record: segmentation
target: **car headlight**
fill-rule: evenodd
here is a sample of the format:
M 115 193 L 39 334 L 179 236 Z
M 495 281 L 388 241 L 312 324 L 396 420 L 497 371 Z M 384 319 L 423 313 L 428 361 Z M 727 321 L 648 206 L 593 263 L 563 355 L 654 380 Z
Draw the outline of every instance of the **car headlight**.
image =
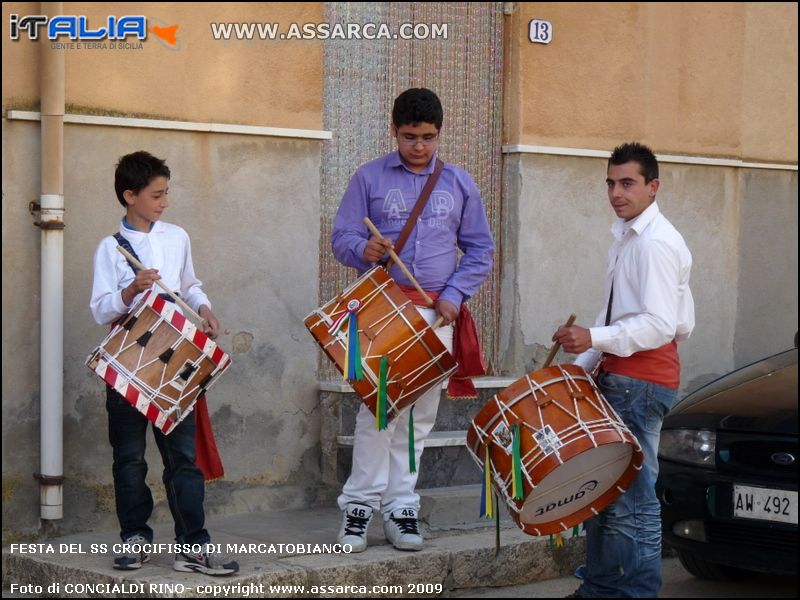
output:
M 707 430 L 682 429 L 668 429 L 661 432 L 658 456 L 668 460 L 709 468 L 715 468 L 716 431 Z

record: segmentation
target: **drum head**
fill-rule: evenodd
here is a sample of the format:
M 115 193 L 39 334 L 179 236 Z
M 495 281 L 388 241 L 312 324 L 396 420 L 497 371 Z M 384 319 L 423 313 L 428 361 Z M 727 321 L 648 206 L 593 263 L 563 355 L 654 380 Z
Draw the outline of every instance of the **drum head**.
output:
M 631 463 L 634 447 L 627 443 L 609 443 L 583 451 L 553 470 L 533 490 L 526 499 L 520 515 L 520 522 L 537 527 L 543 527 L 550 523 L 557 524 L 565 520 L 571 515 L 597 502 L 606 491 L 615 486 Z

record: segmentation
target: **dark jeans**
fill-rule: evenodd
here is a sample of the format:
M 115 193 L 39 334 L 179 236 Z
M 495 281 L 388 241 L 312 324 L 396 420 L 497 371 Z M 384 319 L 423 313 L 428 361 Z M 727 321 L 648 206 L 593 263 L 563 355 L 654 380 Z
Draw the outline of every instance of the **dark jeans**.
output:
M 610 373 L 600 373 L 597 382 L 600 390 L 638 440 L 644 453 L 643 468 L 624 494 L 597 516 L 585 521 L 587 557 L 584 581 L 579 590 L 581 597 L 657 597 L 661 586 L 661 529 L 660 506 L 655 491 L 658 468 L 657 452 L 662 421 L 675 402 L 678 391 L 644 381 Z
M 113 451 L 113 474 L 117 514 L 121 528 L 120 534 L 123 540 L 134 534 L 140 533 L 152 542 L 153 530 L 146 524 L 153 510 L 153 498 L 145 479 L 148 469 L 145 459 L 146 437 L 149 420 L 111 387 L 107 386 L 107 407 L 109 427 L 109 438 Z M 174 520 L 176 540 L 180 543 L 204 543 L 211 540 L 204 526 L 204 477 L 195 463 L 195 414 L 191 413 L 166 436 L 153 425 L 153 433 L 164 464 L 163 479 L 171 512 Z

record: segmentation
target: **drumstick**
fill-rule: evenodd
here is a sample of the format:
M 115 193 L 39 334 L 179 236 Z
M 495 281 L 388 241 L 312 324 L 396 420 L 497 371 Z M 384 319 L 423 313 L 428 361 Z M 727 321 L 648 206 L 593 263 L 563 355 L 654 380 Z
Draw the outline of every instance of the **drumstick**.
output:
M 157 284 L 181 306 L 186 311 L 201 323 L 205 323 L 205 320 L 197 313 L 184 301 L 172 291 L 160 280 L 156 280 L 155 283 Z M 128 260 L 138 268 L 141 269 L 148 269 L 144 265 L 123 248 L 122 246 L 118 245 L 117 250 Z
M 557 341 L 552 348 L 543 366 L 545 368 L 549 367 L 559 350 L 561 345 L 560 342 Z M 576 319 L 576 314 L 571 314 L 564 326 L 567 327 L 571 327 Z
M 388 252 L 393 261 L 394 261 L 416 289 L 423 297 L 425 301 L 429 306 L 433 306 L 434 304 L 433 300 L 428 296 L 395 252 L 390 248 Z M 363 221 L 375 236 L 383 238 L 383 237 L 379 231 L 368 217 L 364 217 Z

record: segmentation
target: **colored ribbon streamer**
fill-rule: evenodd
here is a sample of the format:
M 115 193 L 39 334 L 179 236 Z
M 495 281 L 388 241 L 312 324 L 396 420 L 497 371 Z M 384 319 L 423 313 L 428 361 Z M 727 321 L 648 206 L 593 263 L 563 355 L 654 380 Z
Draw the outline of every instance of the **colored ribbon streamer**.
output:
M 377 402 L 375 411 L 376 419 L 376 428 L 380 431 L 387 429 L 387 388 L 388 366 L 388 357 L 384 356 L 380 359 L 379 370 L 379 374 Z
M 328 332 L 333 336 L 340 330 L 344 321 L 346 320 L 350 313 L 346 311 L 341 314 L 333 324 L 328 328 Z
M 345 347 L 343 373 L 345 379 L 352 381 L 359 381 L 363 380 L 363 372 L 361 360 L 360 343 L 360 337 L 358 331 L 357 312 L 361 304 L 357 297 L 348 301 L 345 312 L 330 326 L 328 330 L 331 335 L 336 335 L 342 327 L 345 320 L 348 320 L 348 333 Z
M 515 500 L 523 500 L 523 495 L 522 484 L 521 453 L 520 446 L 521 440 L 520 429 L 520 425 L 516 424 L 514 427 L 513 439 L 512 462 L 512 498 Z
M 350 305 L 353 301 L 348 304 L 349 318 L 348 343 L 347 350 L 348 374 L 347 376 L 349 380 L 361 381 L 363 378 L 361 359 L 360 344 L 356 312 L 357 306 L 351 310 Z
M 414 410 L 414 406 L 412 405 L 409 416 L 409 429 L 408 440 L 409 462 L 409 472 L 413 474 L 417 471 L 416 465 L 415 448 L 415 438 L 413 414 Z
M 491 472 L 491 468 L 488 445 L 485 445 L 485 451 L 484 472 L 483 483 L 481 493 L 481 517 L 492 518 L 494 514 L 494 509 L 492 501 Z

